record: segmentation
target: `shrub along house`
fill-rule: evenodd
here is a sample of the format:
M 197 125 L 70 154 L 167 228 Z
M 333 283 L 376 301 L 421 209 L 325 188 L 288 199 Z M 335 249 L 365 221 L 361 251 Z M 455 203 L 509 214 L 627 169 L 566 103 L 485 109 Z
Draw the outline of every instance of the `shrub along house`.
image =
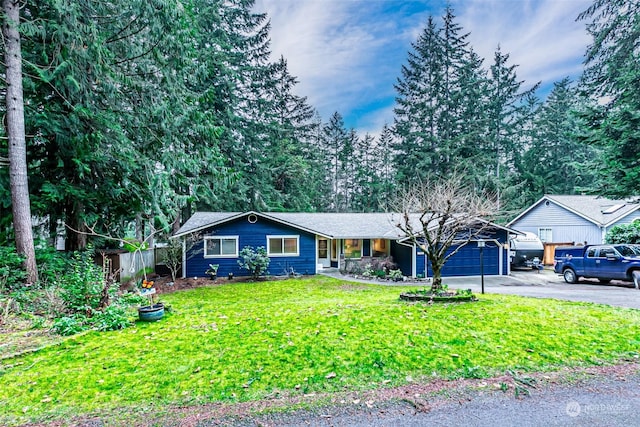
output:
M 247 275 L 237 263 L 240 250 L 246 246 L 266 248 L 270 260 L 269 273 L 273 275 L 282 275 L 294 272 L 300 274 L 316 274 L 330 268 L 343 269 L 347 262 L 358 260 L 365 262 L 369 259 L 391 257 L 405 276 L 418 277 L 429 277 L 429 270 L 424 253 L 410 243 L 396 224 L 400 218 L 400 214 L 378 213 L 263 213 L 251 212 L 197 212 L 172 236 L 183 240 L 183 276 L 188 277 L 202 277 L 211 263 L 219 265 L 218 276 L 237 275 Z M 484 248 L 483 259 L 484 275 L 509 275 L 508 244 L 509 234 L 518 233 L 513 230 L 493 224 Z M 480 261 L 478 245 L 472 241 L 450 259 L 443 271 L 443 276 L 480 275 Z

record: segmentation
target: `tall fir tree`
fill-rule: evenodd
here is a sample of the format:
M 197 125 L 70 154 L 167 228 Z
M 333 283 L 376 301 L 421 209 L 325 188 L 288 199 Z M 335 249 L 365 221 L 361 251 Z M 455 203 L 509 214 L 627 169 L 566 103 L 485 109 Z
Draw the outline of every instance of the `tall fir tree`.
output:
M 523 81 L 518 80 L 516 71 L 517 65 L 509 64 L 509 55 L 502 52 L 499 46 L 494 55 L 494 60 L 489 71 L 487 93 L 487 132 L 492 153 L 490 157 L 490 163 L 492 167 L 493 185 L 489 186 L 497 196 L 498 209 L 502 206 L 501 194 L 507 183 L 511 181 L 511 175 L 516 173 L 515 164 L 524 147 L 520 138 L 527 116 L 527 105 L 525 99 L 537 90 L 539 83 L 527 90 L 522 90 Z
M 554 84 L 554 88 L 536 114 L 533 123 L 534 134 L 532 143 L 528 146 L 523 156 L 522 181 L 526 183 L 529 195 L 526 203 L 533 203 L 545 194 L 572 194 L 590 189 L 596 179 L 595 171 L 587 166 L 590 160 L 598 155 L 592 147 L 586 146 L 577 140 L 583 126 L 577 115 L 583 104 L 571 80 L 568 77 Z
M 595 0 L 591 6 L 578 17 L 582 20 L 591 19 L 586 28 L 593 38 L 593 42 L 587 49 L 585 62 L 586 66 L 582 80 L 585 90 L 598 100 L 601 105 L 593 107 L 583 115 L 591 130 L 584 138 L 585 142 L 602 148 L 599 187 L 600 193 L 615 197 L 637 196 L 640 192 L 640 158 L 637 154 L 640 149 L 640 53 L 638 49 L 640 38 L 640 3 L 635 0 L 619 0 L 615 1 Z

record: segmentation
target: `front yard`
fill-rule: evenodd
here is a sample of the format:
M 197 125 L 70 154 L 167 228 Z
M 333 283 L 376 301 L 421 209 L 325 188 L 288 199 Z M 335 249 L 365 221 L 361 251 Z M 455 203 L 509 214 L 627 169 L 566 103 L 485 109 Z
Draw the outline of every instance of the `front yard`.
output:
M 587 304 L 483 294 L 477 303 L 432 305 L 399 302 L 398 294 L 411 288 L 355 284 L 320 276 L 311 278 L 252 283 L 234 283 L 162 295 L 164 302 L 172 306 L 172 312 L 156 323 L 139 323 L 125 330 L 99 333 L 95 331 L 25 355 L 0 360 L 0 425 L 82 416 L 163 411 L 169 407 L 217 402 L 237 402 L 277 396 L 379 388 L 438 378 L 485 377 L 510 371 L 549 371 L 560 367 L 608 364 L 637 359 L 640 352 L 640 311 Z

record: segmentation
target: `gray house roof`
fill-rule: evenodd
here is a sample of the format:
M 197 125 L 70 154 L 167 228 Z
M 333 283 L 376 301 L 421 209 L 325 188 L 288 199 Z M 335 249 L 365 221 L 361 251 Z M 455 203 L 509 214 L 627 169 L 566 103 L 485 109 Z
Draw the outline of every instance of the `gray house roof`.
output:
M 394 225 L 400 218 L 398 214 L 376 213 L 284 213 L 232 212 L 228 213 L 222 212 L 196 212 L 173 236 L 178 237 L 205 229 L 230 220 L 252 214 L 269 219 L 323 236 L 333 238 L 398 238 L 405 235 Z
M 391 239 L 400 239 L 407 236 L 395 225 L 402 220 L 401 214 L 395 213 L 278 213 L 270 212 L 266 213 L 250 212 L 196 212 L 172 237 L 179 237 L 209 228 L 215 225 L 252 214 L 329 238 L 342 239 L 348 238 L 357 239 L 374 239 L 378 238 Z M 493 224 L 498 228 L 503 228 L 512 233 L 518 234 L 520 232 Z M 416 213 L 414 226 L 419 229 L 418 215 Z
M 516 222 L 537 206 L 545 202 L 551 202 L 599 226 L 605 227 L 620 220 L 636 210 L 640 209 L 640 204 L 635 200 L 614 200 L 599 196 L 585 195 L 546 195 L 507 224 L 510 226 Z

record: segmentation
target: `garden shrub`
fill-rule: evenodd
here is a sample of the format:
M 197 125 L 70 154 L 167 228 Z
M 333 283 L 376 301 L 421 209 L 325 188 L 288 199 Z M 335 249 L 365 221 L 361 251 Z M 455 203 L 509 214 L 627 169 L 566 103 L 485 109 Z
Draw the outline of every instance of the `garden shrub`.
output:
M 384 278 L 392 270 L 397 269 L 397 264 L 394 263 L 392 257 L 386 257 L 382 258 L 376 257 L 371 258 L 367 257 L 362 259 L 354 259 L 346 258 L 341 269 L 341 273 L 353 275 L 363 275 L 371 277 L 374 276 L 380 278 Z
M 67 272 L 59 279 L 58 284 L 60 288 L 60 295 L 65 304 L 66 308 L 69 313 L 83 313 L 89 316 L 95 311 L 100 308 L 105 289 L 112 296 L 117 290 L 117 285 L 113 286 L 105 283 L 102 270 L 94 263 L 92 251 L 75 252 L 72 258 Z
M 68 270 L 70 262 L 68 254 L 57 250 L 53 247 L 47 246 L 48 247 L 36 249 L 36 259 L 38 267 L 38 271 L 40 286 L 43 287 L 56 283 Z
M 27 275 L 23 265 L 24 258 L 18 254 L 15 247 L 11 246 L 0 246 L 0 293 L 6 293 L 13 290 L 26 288 L 25 282 Z
M 241 268 L 248 270 L 251 276 L 254 280 L 266 273 L 270 262 L 266 249 L 263 247 L 259 247 L 254 250 L 251 246 L 246 246 L 240 251 L 238 263 Z
M 123 329 L 131 325 L 131 322 L 127 313 L 126 307 L 119 305 L 110 305 L 102 311 L 96 312 L 94 316 L 89 321 L 89 322 L 93 328 L 99 331 L 106 331 Z
M 87 319 L 85 315 L 79 314 L 73 314 L 75 315 L 61 317 L 55 320 L 52 329 L 57 334 L 65 336 L 73 335 L 77 333 L 81 332 L 87 329 Z
M 605 243 L 612 244 L 622 243 L 635 244 L 640 244 L 640 219 L 636 219 L 630 224 L 623 224 L 612 227 L 607 233 L 605 239 Z

